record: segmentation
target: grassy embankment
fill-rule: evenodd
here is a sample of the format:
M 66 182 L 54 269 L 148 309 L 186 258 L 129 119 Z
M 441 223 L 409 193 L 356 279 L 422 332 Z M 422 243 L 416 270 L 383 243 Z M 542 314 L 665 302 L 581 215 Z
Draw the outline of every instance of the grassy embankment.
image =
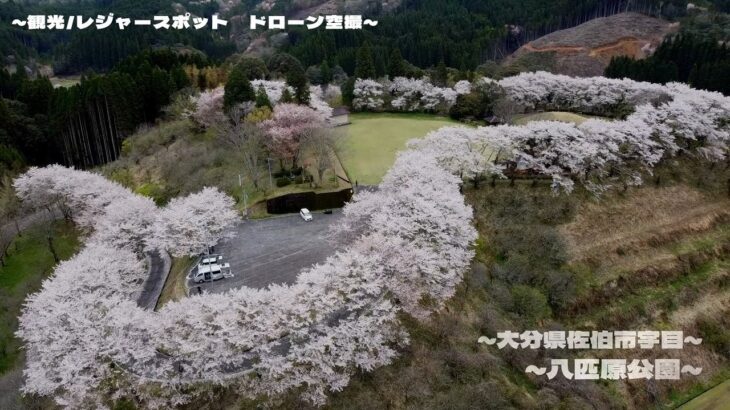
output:
M 554 112 L 543 112 L 517 115 L 513 119 L 513 123 L 517 125 L 523 125 L 533 121 L 555 121 L 571 123 L 580 124 L 591 117 L 569 112 L 562 112 L 556 111 Z
M 0 267 L 0 301 L 2 305 L 0 325 L 0 367 L 0 373 L 13 367 L 20 353 L 18 341 L 14 339 L 13 334 L 17 327 L 17 318 L 24 300 L 27 295 L 38 290 L 42 281 L 49 275 L 55 265 L 54 259 L 49 247 L 47 239 L 49 224 L 43 223 L 23 232 L 10 246 L 5 266 Z M 61 221 L 51 223 L 53 245 L 60 260 L 68 258 L 76 252 L 80 245 L 77 232 L 71 224 Z
M 24 231 L 21 236 L 15 238 L 9 248 L 5 266 L 0 267 L 0 408 L 47 408 L 51 405 L 48 401 L 34 397 L 22 399 L 18 390 L 22 384 L 22 369 L 24 360 L 20 342 L 14 335 L 18 325 L 18 318 L 24 301 L 28 295 L 39 290 L 42 282 L 52 271 L 56 263 L 48 245 L 47 236 L 50 228 L 52 229 L 53 245 L 59 259 L 64 260 L 70 258 L 80 247 L 78 233 L 72 224 L 62 221 L 42 223 Z
M 309 183 L 295 183 L 277 188 L 275 176 L 270 184 L 267 161 L 261 161 L 260 168 L 261 179 L 257 190 L 250 178 L 244 173 L 241 156 L 216 137 L 213 131 L 199 132 L 189 120 L 177 120 L 161 123 L 151 128 L 142 130 L 125 140 L 120 159 L 102 167 L 102 173 L 138 193 L 152 198 L 159 204 L 164 204 L 172 198 L 198 191 L 206 186 L 215 186 L 226 192 L 237 200 L 239 209 L 243 210 L 243 193 L 248 194 L 247 203 L 249 207 L 266 199 L 290 193 L 313 191 Z M 333 170 L 328 170 L 314 191 L 323 192 L 350 188 L 349 184 L 336 177 Z M 272 175 L 280 169 L 279 161 L 272 160 Z M 340 165 L 335 163 L 336 173 L 345 175 Z M 243 186 L 239 186 L 239 175 L 242 175 Z M 314 175 L 318 174 L 312 169 L 307 169 Z
M 725 408 L 728 404 L 728 398 L 730 398 L 730 379 L 728 379 L 680 407 L 679 410 L 712 410 Z
M 157 303 L 156 310 L 158 310 L 163 307 L 166 303 L 179 300 L 187 296 L 187 288 L 186 286 L 187 276 L 197 259 L 192 257 L 184 257 L 180 258 L 173 258 L 170 272 L 165 283 Z

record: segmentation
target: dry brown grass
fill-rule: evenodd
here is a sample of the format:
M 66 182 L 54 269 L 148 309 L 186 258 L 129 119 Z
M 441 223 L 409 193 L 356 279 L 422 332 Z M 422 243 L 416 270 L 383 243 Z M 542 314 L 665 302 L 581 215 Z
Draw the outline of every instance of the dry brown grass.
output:
M 675 186 L 658 188 L 645 187 L 631 192 L 624 197 L 606 198 L 600 202 L 587 202 L 582 205 L 573 221 L 560 228 L 569 246 L 572 262 L 589 262 L 597 257 L 604 263 L 614 261 L 623 255 L 640 252 L 694 234 L 705 232 L 713 227 L 720 219 L 730 217 L 730 201 L 710 198 L 698 191 L 686 186 Z M 660 250 L 653 254 L 642 252 L 642 258 L 668 261 L 669 257 L 665 251 Z
M 672 324 L 681 327 L 688 327 L 695 323 L 698 316 L 705 315 L 713 316 L 717 314 L 728 314 L 730 311 L 730 288 L 722 291 L 709 293 L 703 296 L 694 304 L 687 306 L 683 306 L 673 312 L 670 320 Z

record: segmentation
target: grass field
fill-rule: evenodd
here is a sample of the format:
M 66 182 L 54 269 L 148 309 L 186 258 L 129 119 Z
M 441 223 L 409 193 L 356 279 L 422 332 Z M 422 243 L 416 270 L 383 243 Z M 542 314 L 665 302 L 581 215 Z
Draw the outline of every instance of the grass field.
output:
M 556 121 L 580 124 L 590 118 L 589 117 L 569 112 L 559 112 L 546 112 L 523 114 L 516 116 L 513 120 L 514 124 L 519 125 L 523 125 L 533 121 Z
M 679 410 L 709 410 L 727 408 L 728 401 L 730 398 L 730 380 L 726 380 L 726 381 L 704 393 L 679 408 Z
M 197 260 L 197 258 L 189 257 L 173 258 L 171 269 L 157 303 L 156 310 L 159 309 L 167 303 L 171 301 L 176 301 L 181 299 L 187 297 L 187 291 L 186 287 L 187 275 Z
M 55 264 L 46 239 L 48 228 L 47 223 L 42 223 L 27 230 L 11 244 L 8 253 L 4 266 L 0 267 L 0 374 L 14 367 L 16 360 L 19 355 L 19 342 L 12 336 L 17 327 L 17 317 L 20 312 L 22 304 L 27 295 L 38 290 L 42 282 L 52 270 Z M 78 234 L 72 224 L 61 221 L 52 222 L 53 234 L 53 244 L 58 256 L 62 260 L 67 259 L 76 252 L 79 247 Z
M 356 181 L 360 184 L 378 184 L 387 171 L 393 164 L 397 152 L 405 148 L 406 141 L 424 136 L 429 132 L 448 125 L 459 125 L 459 123 L 448 118 L 430 115 L 412 114 L 381 114 L 359 113 L 350 115 L 352 124 L 347 126 L 346 133 L 340 153 L 340 159 L 352 182 Z

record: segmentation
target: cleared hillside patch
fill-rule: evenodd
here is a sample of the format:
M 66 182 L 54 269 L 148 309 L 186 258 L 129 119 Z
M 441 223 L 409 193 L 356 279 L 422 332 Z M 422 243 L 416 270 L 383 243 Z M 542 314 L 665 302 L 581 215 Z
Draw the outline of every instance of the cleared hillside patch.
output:
M 574 27 L 554 32 L 527 43 L 505 60 L 504 66 L 529 70 L 543 70 L 563 74 L 579 76 L 601 76 L 612 57 L 624 55 L 639 59 L 647 57 L 661 42 L 666 35 L 678 30 L 678 24 L 637 13 L 620 13 L 611 16 L 593 19 Z M 543 56 L 549 56 L 549 58 L 539 58 Z
M 680 382 L 648 384 L 612 382 L 605 385 L 603 391 L 622 396 L 623 407 L 637 408 L 683 402 L 701 392 L 728 369 L 729 344 L 725 324 L 730 313 L 730 203 L 724 192 L 713 193 L 682 182 L 659 187 L 651 185 L 605 194 L 599 201 L 581 191 L 568 196 L 553 196 L 545 185 L 526 182 L 512 186 L 504 184 L 467 191 L 466 196 L 475 209 L 475 218 L 480 231 L 479 254 L 487 267 L 485 286 L 489 295 L 486 301 L 513 321 L 512 326 L 503 321 L 495 326 L 498 331 L 514 328 L 601 330 L 677 329 L 705 340 L 702 345 L 670 353 L 658 349 L 631 353 L 593 352 L 589 355 L 575 353 L 575 357 L 650 359 L 673 357 L 704 369 L 699 377 L 683 377 Z M 531 361 L 521 352 L 499 352 L 520 372 Z M 551 388 L 561 385 L 553 380 L 544 385 Z M 689 180 L 696 181 L 698 176 L 689 172 Z

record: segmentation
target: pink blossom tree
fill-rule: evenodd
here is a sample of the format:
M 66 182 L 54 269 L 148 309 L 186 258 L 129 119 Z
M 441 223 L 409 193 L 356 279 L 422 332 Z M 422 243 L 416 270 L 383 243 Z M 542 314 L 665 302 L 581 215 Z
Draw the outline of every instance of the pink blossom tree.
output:
M 271 120 L 264 121 L 261 125 L 266 132 L 269 138 L 267 145 L 272 152 L 282 160 L 295 165 L 300 151 L 302 138 L 307 132 L 325 127 L 325 119 L 321 114 L 311 108 L 301 105 L 283 103 L 275 106 Z
M 214 89 L 202 92 L 197 98 L 191 97 L 195 99 L 195 109 L 191 116 L 192 119 L 203 128 L 211 128 L 222 122 L 226 121 L 226 117 L 223 111 L 224 88 L 222 86 Z

